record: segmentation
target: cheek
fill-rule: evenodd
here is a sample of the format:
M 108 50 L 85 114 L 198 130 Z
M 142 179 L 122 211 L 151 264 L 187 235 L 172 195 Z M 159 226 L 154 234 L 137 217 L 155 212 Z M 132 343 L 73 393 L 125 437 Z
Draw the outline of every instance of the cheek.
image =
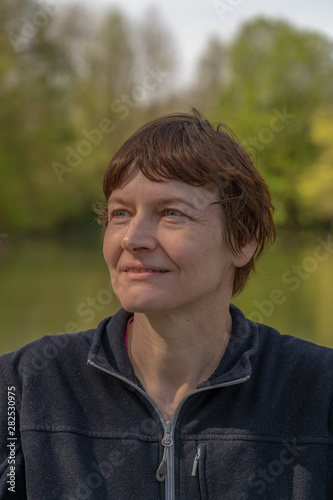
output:
M 226 249 L 222 237 L 220 226 L 214 225 L 209 229 L 202 231 L 190 232 L 172 237 L 168 236 L 165 241 L 165 245 L 161 241 L 162 245 L 174 262 L 186 268 L 190 268 L 194 272 L 198 271 L 200 274 L 200 266 L 208 267 L 216 265 L 216 262 L 222 260 L 226 254 Z
M 106 262 L 108 262 L 108 245 L 105 238 L 104 237 L 103 246 L 103 255 Z
M 103 254 L 105 261 L 109 264 L 111 252 L 110 243 L 110 237 L 109 239 L 107 234 L 106 232 L 103 243 Z
M 200 280 L 204 280 L 204 270 L 210 267 L 212 258 L 211 250 L 204 240 L 205 239 L 200 240 L 196 239 L 192 240 L 181 241 L 183 242 L 172 245 L 172 251 L 169 252 L 169 256 L 176 265 L 182 274 L 183 274 L 188 278 L 189 276 L 192 280 L 196 277 Z
M 193 266 L 193 259 L 197 258 L 199 251 L 199 241 L 195 238 L 191 237 L 191 235 L 183 235 L 178 234 L 172 235 L 168 234 L 164 239 L 160 238 L 160 244 L 164 251 L 169 257 L 180 268 Z
M 110 236 L 110 234 L 106 233 L 104 238 L 103 245 L 103 252 L 104 258 L 109 268 L 115 265 L 115 264 L 119 258 L 121 250 L 121 246 L 117 244 L 116 239 L 114 235 Z
M 210 277 L 215 277 L 220 280 L 225 274 L 227 272 L 231 271 L 234 267 L 232 262 L 233 258 L 229 250 L 224 243 L 222 238 L 219 233 L 213 234 L 207 236 L 207 239 L 211 238 L 208 245 L 207 243 L 203 250 L 200 261 L 202 265 L 202 269 L 205 269 L 207 273 Z

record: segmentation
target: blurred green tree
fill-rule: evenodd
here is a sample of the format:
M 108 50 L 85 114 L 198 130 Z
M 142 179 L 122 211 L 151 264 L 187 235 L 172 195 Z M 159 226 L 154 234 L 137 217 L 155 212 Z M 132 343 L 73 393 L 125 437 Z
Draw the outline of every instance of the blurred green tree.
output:
M 53 18 L 35 2 L 19 1 L 9 7 L 9 1 L 1 6 L 2 33 L 1 46 L 6 64 L 3 68 L 0 89 L 2 104 L 0 118 L 1 141 L 0 160 L 4 189 L 1 198 L 1 224 L 11 232 L 33 228 L 49 229 L 59 222 L 59 214 L 64 214 L 75 207 L 68 197 L 59 197 L 53 189 L 54 183 L 50 175 L 49 160 L 55 153 L 60 144 L 66 144 L 75 135 L 68 121 L 68 96 L 74 83 L 73 72 L 64 49 L 48 38 L 48 27 Z
M 227 56 L 223 46 L 218 47 L 216 40 L 211 42 L 201 60 L 199 71 L 203 76 L 207 75 L 207 59 L 214 62 L 214 69 L 209 71 L 215 75 L 220 75 L 219 86 L 214 79 L 214 88 L 218 87 L 215 97 L 215 108 L 211 115 L 215 118 L 226 120 L 243 140 L 249 151 L 257 161 L 258 166 L 267 180 L 273 192 L 275 202 L 278 208 L 277 221 L 292 227 L 306 222 L 302 215 L 302 205 L 303 191 L 297 187 L 304 175 L 311 172 L 320 154 L 320 149 L 312 134 L 312 120 L 317 109 L 333 100 L 333 42 L 318 33 L 298 29 L 283 21 L 259 18 L 245 24 L 229 47 Z
M 333 220 L 333 123 L 332 119 L 333 113 L 333 105 L 327 105 L 326 107 L 318 110 L 315 114 L 312 121 L 311 136 L 313 141 L 319 149 L 319 154 L 314 165 L 306 173 L 302 178 L 297 186 L 303 203 L 303 208 L 302 212 L 306 222 L 308 221 L 313 222 L 319 219 L 324 221 L 328 227 L 332 226 Z
M 151 13 L 140 23 L 131 23 L 119 10 L 111 10 L 100 15 L 87 9 L 82 5 L 61 5 L 42 3 L 32 0 L 15 0 L 0 5 L 1 29 L 0 47 L 2 54 L 0 66 L 0 96 L 2 103 L 0 114 L 0 165 L 4 188 L 0 198 L 0 225 L 3 232 L 51 230 L 76 225 L 87 226 L 87 216 L 92 220 L 91 203 L 101 192 L 101 180 L 108 161 L 122 142 L 140 122 L 152 116 L 149 106 L 150 101 L 160 88 L 167 85 L 166 75 L 173 71 L 172 45 L 156 14 L 152 23 Z M 144 118 L 139 113 L 145 105 Z
M 119 146 L 135 128 L 159 113 L 182 108 L 183 96 L 172 87 L 177 63 L 171 37 L 154 9 L 148 10 L 141 21 L 131 22 L 118 10 L 112 10 L 100 16 L 79 4 L 55 7 L 32 0 L 15 0 L 0 4 L 0 48 L 2 55 L 0 65 L 0 96 L 2 103 L 0 114 L 0 166 L 4 188 L 0 198 L 0 225 L 3 232 L 46 230 L 75 225 L 86 225 L 91 202 L 101 196 L 101 181 L 106 164 Z M 198 64 L 197 97 L 194 104 L 208 107 L 210 118 L 226 121 L 243 140 L 272 189 L 274 201 L 278 208 L 277 222 L 289 226 L 332 220 L 331 165 L 332 160 L 330 115 L 327 110 L 333 107 L 333 42 L 320 34 L 298 29 L 283 21 L 259 18 L 244 24 L 236 37 L 228 46 L 216 37 L 212 37 Z M 175 91 L 168 101 L 163 98 L 165 89 Z

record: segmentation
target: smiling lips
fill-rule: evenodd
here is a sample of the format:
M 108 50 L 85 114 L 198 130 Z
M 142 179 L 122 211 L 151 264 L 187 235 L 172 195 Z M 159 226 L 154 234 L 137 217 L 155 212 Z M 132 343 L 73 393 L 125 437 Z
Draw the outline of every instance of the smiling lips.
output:
M 129 278 L 142 278 L 155 275 L 159 275 L 164 274 L 168 272 L 168 270 L 150 268 L 136 267 L 127 267 L 127 266 L 123 268 L 123 270 L 124 274 Z
M 129 268 L 127 269 L 125 269 L 124 272 L 135 273 L 154 273 L 158 272 L 163 273 L 167 272 L 167 270 L 147 269 L 143 269 Z

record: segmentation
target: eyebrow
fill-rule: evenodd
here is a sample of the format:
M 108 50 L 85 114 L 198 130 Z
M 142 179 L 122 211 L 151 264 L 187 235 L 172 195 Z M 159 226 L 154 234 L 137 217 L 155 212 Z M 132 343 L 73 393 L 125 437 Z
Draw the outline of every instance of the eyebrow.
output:
M 179 203 L 184 204 L 188 206 L 193 209 L 194 209 L 198 208 L 196 207 L 189 201 L 180 197 L 174 196 L 170 197 L 162 198 L 155 201 L 160 205 L 166 205 L 175 203 Z M 112 197 L 112 193 L 109 199 L 109 203 L 113 202 L 114 203 L 126 203 L 126 200 L 118 196 Z
M 174 196 L 172 197 L 163 198 L 159 200 L 158 199 L 158 203 L 162 205 L 167 205 L 175 203 L 179 203 L 184 204 L 190 207 L 191 208 L 196 208 L 191 202 L 187 200 L 180 197 Z

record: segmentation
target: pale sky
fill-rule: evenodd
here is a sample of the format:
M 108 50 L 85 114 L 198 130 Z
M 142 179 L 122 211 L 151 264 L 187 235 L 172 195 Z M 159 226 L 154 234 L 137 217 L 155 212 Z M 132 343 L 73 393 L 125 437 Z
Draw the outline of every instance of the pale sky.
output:
M 164 25 L 171 33 L 175 42 L 182 75 L 191 75 L 196 58 L 201 54 L 204 49 L 207 38 L 213 34 L 220 36 L 223 40 L 228 40 L 235 34 L 242 23 L 256 16 L 263 15 L 268 17 L 281 18 L 289 21 L 296 26 L 303 28 L 313 29 L 329 36 L 333 41 L 333 0 L 217 0 L 80 0 L 86 4 L 95 8 L 97 3 L 99 8 L 108 7 L 117 7 L 125 13 L 130 19 L 137 20 L 143 18 L 148 7 L 153 6 L 158 10 Z

